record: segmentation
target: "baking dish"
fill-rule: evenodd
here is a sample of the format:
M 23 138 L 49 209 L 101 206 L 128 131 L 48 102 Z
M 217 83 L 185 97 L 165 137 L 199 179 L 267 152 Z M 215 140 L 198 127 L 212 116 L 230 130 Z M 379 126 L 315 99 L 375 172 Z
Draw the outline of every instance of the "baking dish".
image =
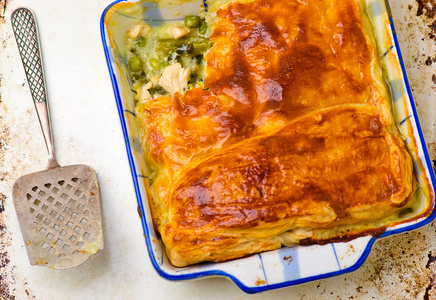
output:
M 184 15 L 195 14 L 207 8 L 207 3 L 200 1 L 183 2 L 173 5 L 169 5 L 163 2 L 116 1 L 104 11 L 101 21 L 101 30 L 103 43 L 123 130 L 145 236 L 150 257 L 154 266 L 160 275 L 168 279 L 189 279 L 213 275 L 227 276 L 246 292 L 255 292 L 292 285 L 353 271 L 362 265 L 377 237 L 365 236 L 343 243 L 332 243 L 324 245 L 302 246 L 266 252 L 227 262 L 202 264 L 184 268 L 177 268 L 171 265 L 164 254 L 163 246 L 153 228 L 143 181 L 145 166 L 139 144 L 133 109 L 135 104 L 129 84 L 128 75 L 126 71 L 126 60 L 123 56 L 124 32 L 132 25 L 143 19 L 151 25 L 182 20 Z M 421 185 L 421 197 L 433 194 L 434 178 L 405 72 L 388 5 L 381 1 L 367 1 L 367 11 L 375 33 L 380 61 L 383 65 L 385 78 L 390 87 L 392 94 L 394 115 L 396 123 L 411 152 L 415 167 L 415 174 Z M 433 214 L 388 229 L 380 236 L 385 236 L 417 228 L 430 222 L 434 218 Z M 434 199 L 428 199 L 432 204 Z

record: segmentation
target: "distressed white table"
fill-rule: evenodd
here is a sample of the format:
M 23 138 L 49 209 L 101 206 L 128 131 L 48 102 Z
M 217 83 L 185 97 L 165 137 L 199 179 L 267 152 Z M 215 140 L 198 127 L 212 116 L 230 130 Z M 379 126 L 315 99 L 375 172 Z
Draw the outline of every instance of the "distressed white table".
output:
M 225 298 L 244 299 L 432 299 L 436 270 L 436 232 L 434 224 L 410 233 L 386 238 L 377 242 L 364 266 L 355 272 L 294 287 L 252 295 L 243 294 L 229 279 L 215 278 L 181 282 L 169 282 L 159 277 L 152 267 L 145 246 L 126 154 L 113 94 L 100 39 L 99 24 L 101 13 L 112 0 L 0 0 L 0 299 L 221 299 Z M 105 249 L 77 268 L 61 271 L 29 266 L 11 197 L 11 185 L 21 175 L 44 169 L 46 164 L 46 151 L 10 24 L 10 15 L 14 9 L 22 6 L 30 7 L 37 15 L 42 44 L 58 161 L 62 165 L 81 163 L 90 165 L 99 173 L 104 221 Z M 392 11 L 411 84 L 432 160 L 436 160 L 436 54 L 435 49 L 436 31 L 435 13 L 431 11 L 433 0 L 390 0 Z

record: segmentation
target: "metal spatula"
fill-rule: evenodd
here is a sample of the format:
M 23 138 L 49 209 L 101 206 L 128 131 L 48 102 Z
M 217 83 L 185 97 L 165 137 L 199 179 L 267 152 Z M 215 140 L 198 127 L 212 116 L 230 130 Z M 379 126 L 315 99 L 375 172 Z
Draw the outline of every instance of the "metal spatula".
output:
M 34 14 L 28 8 L 19 8 L 12 13 L 12 26 L 38 116 L 44 136 L 49 155 L 47 170 L 23 176 L 14 183 L 13 190 L 13 198 L 18 218 L 31 265 L 42 265 L 57 269 L 64 269 L 76 266 L 84 262 L 91 255 L 103 249 L 103 239 L 100 208 L 100 196 L 96 172 L 86 165 L 77 165 L 61 167 L 56 163 L 49 113 L 38 31 Z

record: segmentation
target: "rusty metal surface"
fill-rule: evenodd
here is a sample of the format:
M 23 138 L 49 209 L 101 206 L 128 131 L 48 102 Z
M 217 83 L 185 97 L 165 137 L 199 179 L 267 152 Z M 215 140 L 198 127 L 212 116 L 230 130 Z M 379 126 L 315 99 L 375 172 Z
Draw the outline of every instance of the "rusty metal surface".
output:
M 99 38 L 98 22 L 101 12 L 112 0 L 87 1 L 51 0 L 0 0 L 0 299 L 86 299 L 112 299 L 167 299 L 176 297 L 180 299 L 347 299 L 436 299 L 436 222 L 409 233 L 378 240 L 363 266 L 355 272 L 294 287 L 252 295 L 243 294 L 230 280 L 218 278 L 176 283 L 163 280 L 155 273 L 148 259 L 134 202 L 134 193 L 126 160 L 115 105 Z M 74 97 L 81 97 L 77 105 L 97 112 L 88 115 L 101 132 L 91 131 L 82 138 L 75 136 L 72 129 L 59 143 L 58 151 L 62 154 L 67 147 L 79 156 L 89 150 L 91 155 L 85 156 L 100 172 L 107 247 L 101 254 L 80 268 L 65 272 L 31 268 L 28 264 L 11 198 L 11 186 L 19 176 L 44 167 L 45 161 L 44 143 L 38 138 L 40 129 L 34 114 L 28 91 L 8 22 L 11 12 L 18 6 L 31 6 L 40 18 L 40 30 L 46 50 L 48 81 L 53 95 L 70 94 Z M 436 0 L 390 0 L 391 7 L 401 49 L 432 161 L 436 165 Z M 62 5 L 75 13 L 83 14 L 78 19 L 91 29 L 85 33 L 83 27 L 79 27 L 77 36 L 67 27 L 53 28 L 47 19 L 55 19 Z M 67 83 L 56 72 L 60 72 L 62 61 L 76 59 L 79 55 L 81 60 L 67 74 L 87 88 L 86 92 L 63 86 Z M 62 113 L 62 107 L 69 105 L 66 99 L 54 101 L 52 107 L 58 117 L 54 123 L 69 123 L 68 111 Z M 70 41 L 87 50 L 64 51 L 55 44 Z M 63 154 L 58 158 L 68 164 L 74 162 L 77 156 Z M 71 36 L 65 39 L 56 32 L 63 29 Z M 100 160 L 99 154 L 108 148 L 112 149 Z M 72 123 L 78 127 L 89 128 L 89 124 Z M 90 92 L 93 86 L 102 89 L 100 93 Z
M 6 157 L 7 145 L 10 138 L 8 124 L 4 117 L 6 110 L 4 106 L 1 92 L 3 75 L 0 72 L 0 299 L 15 299 L 15 297 L 10 289 L 10 283 L 13 282 L 13 273 L 11 268 L 9 256 L 8 252 L 10 245 L 11 234 L 6 226 L 4 221 L 5 203 L 7 201 L 6 190 L 8 179 L 8 174 L 5 170 L 5 166 L 7 163 Z M 0 0 L 0 33 L 3 37 L 2 31 L 6 22 L 5 13 L 6 15 L 7 1 L 5 0 Z M 1 42 L 0 47 L 0 51 L 6 48 L 5 40 L 0 39 Z

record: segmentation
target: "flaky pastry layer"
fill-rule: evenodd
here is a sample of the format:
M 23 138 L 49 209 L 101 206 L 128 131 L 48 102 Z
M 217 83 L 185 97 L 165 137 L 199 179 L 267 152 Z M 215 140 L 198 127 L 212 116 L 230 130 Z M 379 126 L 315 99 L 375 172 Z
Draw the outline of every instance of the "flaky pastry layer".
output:
M 286 0 L 256 0 L 240 2 L 229 2 L 218 9 L 211 39 L 213 46 L 206 55 L 205 89 L 197 88 L 169 97 L 162 97 L 137 105 L 136 110 L 144 158 L 150 168 L 146 185 L 155 226 L 161 235 L 171 262 L 178 267 L 205 261 L 223 261 L 258 252 L 296 244 L 305 239 L 318 240 L 317 230 L 332 229 L 328 238 L 338 237 L 337 228 L 348 224 L 367 224 L 385 218 L 407 204 L 413 189 L 412 161 L 393 124 L 388 90 L 384 83 L 380 66 L 370 32 L 365 31 L 364 16 L 357 1 L 349 0 Z M 351 236 L 375 229 L 368 225 L 346 235 Z

